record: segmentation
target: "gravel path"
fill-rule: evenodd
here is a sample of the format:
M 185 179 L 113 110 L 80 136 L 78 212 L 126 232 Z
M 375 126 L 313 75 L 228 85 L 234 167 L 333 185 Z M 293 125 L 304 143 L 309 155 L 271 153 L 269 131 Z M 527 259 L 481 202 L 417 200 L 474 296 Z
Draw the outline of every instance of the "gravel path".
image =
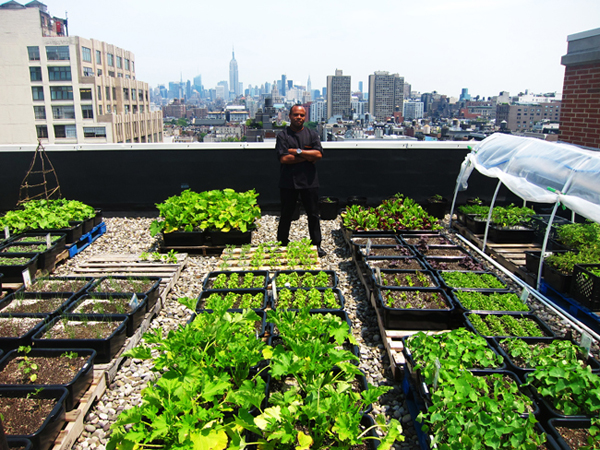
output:
M 393 380 L 389 359 L 382 342 L 374 312 L 359 278 L 349 250 L 342 236 L 339 219 L 331 221 L 322 221 L 323 247 L 328 255 L 320 260 L 323 268 L 337 271 L 340 286 L 346 301 L 346 310 L 353 324 L 352 332 L 360 344 L 361 361 L 360 366 L 371 384 L 392 386 L 392 390 L 382 397 L 379 404 L 374 405 L 374 414 L 384 413 L 401 421 L 404 429 L 405 441 L 396 445 L 396 449 L 419 449 L 415 430 L 399 383 Z M 148 362 L 128 359 L 124 362 L 115 379 L 85 419 L 85 431 L 71 448 L 76 449 L 104 449 L 109 436 L 109 429 L 120 411 L 138 404 L 141 400 L 141 390 L 152 377 Z M 71 275 L 74 268 L 94 255 L 105 253 L 137 254 L 155 251 L 159 241 L 149 235 L 148 228 L 153 219 L 143 218 L 106 218 L 107 233 L 80 254 L 60 266 L 53 275 L 58 276 Z M 175 300 L 181 297 L 197 297 L 201 292 L 203 280 L 209 271 L 217 270 L 218 258 L 190 255 L 188 262 L 159 316 L 153 322 L 151 327 L 160 327 L 168 331 L 187 321 L 192 312 Z M 263 216 L 259 222 L 259 228 L 253 235 L 253 244 L 275 240 L 278 218 L 274 216 Z M 544 306 L 536 302 L 533 306 L 537 313 L 562 335 L 569 329 L 568 324 L 563 322 Z M 304 214 L 292 227 L 291 240 L 297 240 L 308 236 L 306 218 Z

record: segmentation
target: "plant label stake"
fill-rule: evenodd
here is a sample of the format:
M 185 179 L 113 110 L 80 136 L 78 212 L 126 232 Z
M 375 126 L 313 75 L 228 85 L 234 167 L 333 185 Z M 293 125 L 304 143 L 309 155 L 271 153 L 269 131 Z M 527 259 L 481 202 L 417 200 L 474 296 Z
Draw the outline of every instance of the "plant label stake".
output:
M 588 355 L 589 357 L 591 347 L 592 339 L 590 335 L 585 332 L 582 332 L 581 341 L 580 346 L 585 349 L 587 357 Z
M 435 371 L 433 383 L 434 390 L 438 389 L 437 388 L 441 366 L 440 362 L 438 358 L 436 358 L 434 362 L 435 367 Z
M 130 301 L 129 304 L 132 309 L 136 309 L 139 304 L 139 300 L 135 292 L 132 296 Z
M 22 275 L 23 281 L 26 288 L 30 288 L 32 283 L 31 282 L 31 275 L 28 269 L 24 269 L 26 270 L 23 270 Z
M 5 239 L 8 239 L 10 236 L 10 231 L 8 226 L 5 226 L 4 229 Z
M 275 305 L 277 301 L 277 293 L 276 282 L 276 278 L 273 278 L 272 286 L 273 294 L 273 304 Z
M 528 298 L 529 294 L 529 292 L 527 288 L 524 288 L 520 296 L 520 300 L 525 304 Z
M 47 249 L 50 249 L 52 240 L 51 239 L 51 235 L 49 232 L 46 236 L 46 241 Z
M 381 272 L 379 267 L 376 267 L 376 275 L 377 283 L 380 285 L 382 285 Z
M 372 242 L 371 239 L 369 239 L 367 240 L 366 249 L 366 256 L 368 256 L 370 255 L 370 251 L 372 246 Z

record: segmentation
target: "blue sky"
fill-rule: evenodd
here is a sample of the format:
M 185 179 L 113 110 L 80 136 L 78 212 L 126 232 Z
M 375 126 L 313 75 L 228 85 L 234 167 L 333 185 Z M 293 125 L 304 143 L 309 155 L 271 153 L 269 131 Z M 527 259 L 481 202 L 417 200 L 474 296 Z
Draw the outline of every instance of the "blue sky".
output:
M 325 87 L 327 77 L 339 69 L 351 76 L 353 90 L 361 80 L 367 90 L 368 76 L 378 69 L 399 74 L 419 92 L 435 91 L 458 97 L 462 88 L 468 88 L 471 95 L 492 96 L 504 90 L 514 94 L 527 89 L 535 93 L 561 91 L 564 73 L 560 60 L 567 51 L 567 36 L 600 27 L 600 0 L 433 0 L 422 2 L 402 0 L 373 2 L 363 0 L 282 2 L 278 0 L 247 1 L 131 0 L 93 2 L 89 0 L 45 0 L 51 15 L 63 18 L 68 13 L 70 34 L 102 40 L 135 53 L 138 79 L 148 82 L 153 87 L 160 83 L 190 79 L 201 73 L 204 86 L 212 89 L 220 80 L 227 80 L 233 45 L 239 68 L 239 77 L 245 87 L 279 79 L 284 73 L 296 83 L 305 85 L 310 74 L 313 89 Z

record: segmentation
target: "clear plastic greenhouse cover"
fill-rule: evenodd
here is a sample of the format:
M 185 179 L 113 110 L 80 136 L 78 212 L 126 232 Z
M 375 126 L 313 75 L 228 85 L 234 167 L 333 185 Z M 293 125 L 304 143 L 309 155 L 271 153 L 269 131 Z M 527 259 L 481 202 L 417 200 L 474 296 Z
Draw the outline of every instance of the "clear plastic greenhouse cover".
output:
M 468 179 L 474 169 L 487 176 L 500 179 L 512 192 L 527 201 L 543 203 L 552 203 L 559 202 L 576 213 L 593 221 L 600 222 L 600 152 L 585 150 L 571 144 L 551 143 L 537 139 L 513 136 L 500 133 L 496 133 L 482 141 L 469 153 L 462 164 L 457 182 L 461 190 L 466 190 Z

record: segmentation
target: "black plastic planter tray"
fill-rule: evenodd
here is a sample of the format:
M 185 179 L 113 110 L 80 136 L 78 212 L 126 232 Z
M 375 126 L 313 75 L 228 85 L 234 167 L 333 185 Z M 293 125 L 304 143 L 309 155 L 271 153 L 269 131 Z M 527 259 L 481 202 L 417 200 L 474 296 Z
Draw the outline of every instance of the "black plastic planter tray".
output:
M 48 233 L 36 232 L 26 232 L 17 235 L 11 236 L 10 240 L 9 240 L 11 244 L 17 243 L 21 243 L 20 240 L 25 238 L 34 239 L 36 240 L 27 243 L 46 243 L 46 237 Z M 66 237 L 65 233 L 51 233 L 51 241 L 52 247 L 56 246 L 57 254 L 65 250 Z
M 93 219 L 93 225 L 94 227 L 98 225 L 103 222 L 103 214 L 101 209 L 96 209 L 95 211 L 95 215 Z
M 484 234 L 486 226 L 487 220 L 479 220 L 475 219 L 475 215 L 466 215 L 466 222 L 465 224 L 470 231 L 475 235 Z
M 83 233 L 83 222 L 70 222 L 69 227 L 60 229 L 50 229 L 32 230 L 33 232 L 45 234 L 50 233 L 63 233 L 66 235 L 66 239 L 65 244 L 72 244 L 78 241 L 82 237 Z
M 507 228 L 497 227 L 491 224 L 489 228 L 488 236 L 489 240 L 495 243 L 532 243 L 534 239 L 534 230 L 530 228 L 520 226 L 512 228 Z
M 62 386 L 68 390 L 69 394 L 66 401 L 66 411 L 71 411 L 77 404 L 92 383 L 94 360 L 96 356 L 96 352 L 91 349 L 32 349 L 27 355 L 28 358 L 43 357 L 51 358 L 60 356 L 67 352 L 76 352 L 78 357 L 86 357 L 87 361 L 70 382 L 60 385 L 36 384 L 26 385 L 34 387 L 46 389 L 48 387 L 58 387 Z M 0 362 L 0 371 L 4 370 L 8 363 L 14 359 L 23 356 L 17 350 L 13 350 L 4 356 Z M 24 386 L 23 385 L 0 385 L 1 387 L 12 386 Z
M 550 286 L 557 291 L 562 294 L 569 295 L 571 290 L 571 286 L 573 275 L 571 274 L 566 275 L 559 272 L 555 270 L 551 267 L 545 262 L 544 262 L 542 274 L 545 282 Z
M 263 339 L 266 336 L 272 335 L 272 324 L 266 322 L 266 312 L 263 310 L 253 310 L 261 319 L 260 332 L 257 333 L 257 338 Z M 213 314 L 213 311 L 204 309 L 195 312 L 191 314 L 190 318 L 187 320 L 186 325 L 190 325 L 200 314 Z M 235 313 L 241 313 L 243 310 L 231 310 L 228 312 Z
M 524 383 L 526 374 L 535 371 L 535 368 L 531 367 L 525 367 L 517 365 L 513 360 L 513 358 L 501 347 L 500 342 L 505 338 L 494 338 L 494 345 L 498 350 L 498 351 L 503 357 L 509 369 L 518 375 Z M 521 337 L 519 339 L 530 345 L 534 345 L 540 343 L 544 343 L 549 344 L 557 340 L 565 340 L 561 338 L 543 338 Z M 594 374 L 595 373 L 600 373 L 600 362 L 591 356 L 587 356 L 586 362 Z M 577 345 L 576 343 L 571 340 L 573 344 Z
M 437 233 L 432 233 L 428 234 L 412 234 L 400 235 L 400 237 L 406 244 L 416 248 L 419 246 L 419 242 L 424 241 L 429 245 L 435 246 L 456 245 L 452 242 L 445 236 L 441 234 Z
M 37 270 L 38 258 L 38 254 L 6 254 L 1 256 L 3 258 L 13 259 L 18 258 L 28 258 L 28 262 L 12 265 L 0 265 L 0 273 L 4 274 L 3 281 L 5 283 L 23 283 L 23 277 L 22 273 L 24 270 L 28 270 L 32 279 L 33 279 Z
M 486 313 L 507 312 L 511 313 L 516 312 L 524 314 L 530 313 L 531 309 L 526 304 L 527 310 L 525 311 L 503 310 L 481 309 L 477 309 L 467 308 L 462 302 L 458 296 L 459 292 L 477 292 L 483 295 L 491 295 L 492 293 L 496 293 L 501 295 L 508 294 L 514 294 L 518 297 L 520 296 L 514 292 L 508 291 L 490 291 L 474 290 L 464 289 L 460 290 L 454 289 L 450 292 L 451 297 L 455 304 L 458 311 L 462 313 L 466 312 L 473 313 L 479 313 L 477 314 Z
M 68 314 L 64 316 L 55 318 L 39 330 L 32 338 L 33 345 L 39 348 L 58 348 L 63 349 L 82 348 L 93 349 L 97 351 L 96 364 L 108 363 L 117 353 L 122 347 L 126 339 L 127 316 L 123 315 L 118 315 L 107 317 L 90 318 L 89 316 Z M 60 339 L 44 338 L 45 333 L 53 327 L 56 323 L 63 319 L 70 321 L 107 322 L 118 322 L 119 324 L 112 334 L 106 338 L 102 339 Z
M 460 318 L 455 315 L 455 307 L 451 300 L 442 289 L 397 288 L 393 291 L 420 291 L 426 293 L 435 293 L 439 295 L 447 306 L 447 309 L 404 309 L 387 307 L 383 299 L 382 289 L 376 289 L 377 301 L 377 306 L 381 309 L 381 313 L 383 324 L 386 329 L 413 330 L 445 330 L 454 328 L 461 325 Z
M 37 284 L 43 282 L 54 283 L 54 282 L 58 283 L 62 281 L 68 282 L 74 280 L 81 281 L 82 285 L 76 290 L 64 290 L 64 289 L 53 291 L 51 292 L 55 294 L 71 294 L 76 295 L 84 293 L 90 285 L 96 279 L 92 277 L 76 276 L 71 277 L 65 276 L 67 277 L 39 277 L 32 280 L 32 286 L 28 288 L 24 286 L 22 286 L 19 292 L 34 293 L 47 293 L 51 291 L 41 291 Z
M 425 400 L 427 397 L 424 388 L 426 385 L 425 381 L 422 376 L 420 369 L 416 370 L 414 368 L 416 364 L 413 358 L 410 346 L 407 342 L 409 336 L 402 337 L 403 345 L 403 349 L 402 351 L 406 362 L 405 369 L 413 382 L 417 394 Z M 468 370 L 483 372 L 505 370 L 510 370 L 503 361 L 499 366 L 484 369 L 476 368 L 468 368 Z M 486 341 L 486 346 L 494 353 L 498 354 L 498 352 L 490 343 Z
M 460 246 L 454 245 L 437 245 L 435 246 L 431 245 L 427 249 L 423 250 L 415 248 L 417 255 L 423 258 L 428 257 L 448 257 L 452 258 L 457 257 L 468 257 L 472 256 L 466 249 Z M 442 254 L 435 254 L 437 253 L 444 253 Z
M 60 252 L 56 244 L 53 245 L 49 248 L 46 247 L 45 243 L 18 243 L 12 242 L 0 248 L 0 255 L 3 256 L 7 254 L 24 254 L 29 255 L 38 254 L 38 270 L 45 272 L 49 272 L 55 267 L 56 258 Z M 11 247 L 21 247 L 19 252 L 11 252 Z M 39 247 L 43 247 L 44 251 L 39 251 Z M 64 243 L 63 248 L 64 250 Z
M 120 294 L 127 295 L 130 297 L 135 293 L 139 297 L 141 302 L 142 297 L 147 297 L 146 304 L 146 310 L 150 311 L 157 302 L 159 295 L 159 289 L 162 279 L 159 277 L 148 276 L 150 277 L 128 276 L 110 276 L 106 277 L 103 277 L 92 283 L 87 289 L 87 294 Z M 122 292 L 95 291 L 106 279 L 124 280 L 133 279 L 148 280 L 151 285 L 148 289 L 142 292 L 128 292 L 120 291 Z
M 14 439 L 26 439 L 30 441 L 34 450 L 46 450 L 50 449 L 60 432 L 66 421 L 66 412 L 65 403 L 69 394 L 67 389 L 60 387 L 48 387 L 39 392 L 35 392 L 36 388 L 32 387 L 9 387 L 7 388 L 0 388 L 0 397 L 19 397 L 42 398 L 44 399 L 51 398 L 56 400 L 56 405 L 37 431 L 29 435 L 7 435 L 7 438 Z M 5 418 L 9 417 L 9 411 L 0 411 Z
M 526 251 L 525 254 L 526 260 L 526 264 L 525 266 L 528 271 L 536 275 L 538 274 L 541 251 Z M 568 250 L 557 250 L 555 251 L 547 251 L 546 254 L 547 256 L 553 254 L 564 253 Z
M 396 259 L 400 257 L 409 257 L 416 256 L 416 254 L 412 247 L 399 244 L 397 246 L 389 245 L 371 245 L 371 252 L 368 256 L 366 253 L 366 245 L 357 245 L 357 251 L 363 259 L 372 257 L 388 259 Z M 372 252 L 378 250 L 388 250 L 398 254 L 388 255 L 376 254 Z
M 575 415 L 566 415 L 554 408 L 553 404 L 551 399 L 548 399 L 542 396 L 536 388 L 536 387 L 532 385 L 531 388 L 535 395 L 540 406 L 540 414 L 539 416 L 540 420 L 548 420 L 557 418 L 560 419 L 573 419 L 584 420 L 590 418 L 589 416 L 581 414 Z M 527 373 L 524 378 L 525 381 L 527 381 L 531 373 Z
M 381 258 L 379 257 L 369 257 L 365 260 L 367 267 L 371 270 L 371 275 L 375 272 L 377 267 L 382 269 L 401 270 L 426 270 L 430 268 L 420 259 L 416 257 Z
M 117 319 L 116 318 L 124 315 L 128 318 L 126 329 L 127 337 L 131 337 L 142 323 L 147 310 L 147 297 L 144 295 L 138 295 L 138 304 L 126 313 L 119 313 L 115 314 L 109 313 L 92 313 L 77 311 L 78 307 L 88 300 L 109 300 L 110 298 L 119 299 L 123 299 L 129 303 L 133 294 L 88 293 L 81 296 L 71 303 L 66 310 L 66 314 L 83 314 L 89 317 L 90 320 L 97 320 L 106 317 Z
M 215 230 L 207 230 L 206 235 L 208 245 L 217 246 L 235 245 L 239 245 L 250 244 L 252 239 L 252 229 L 245 232 L 238 230 L 232 230 L 228 232 L 219 231 Z
M 164 233 L 163 234 L 164 245 L 168 247 L 177 246 L 200 246 L 205 245 L 206 241 L 206 233 L 202 231 L 183 232 L 175 231 L 176 232 Z
M 83 220 L 82 223 L 82 236 L 90 232 L 94 227 L 94 218 L 93 216 L 91 217 Z
M 555 441 L 557 450 L 579 450 L 570 446 L 563 438 L 557 429 L 558 428 L 583 429 L 589 429 L 591 426 L 591 418 L 553 418 L 548 420 L 545 427 L 549 436 Z
M 311 312 L 317 312 L 321 311 L 326 312 L 331 312 L 344 309 L 345 304 L 345 300 L 343 294 L 339 289 L 335 288 L 334 289 L 328 288 L 313 288 L 322 293 L 327 290 L 332 290 L 338 302 L 338 308 L 326 308 L 326 307 L 310 309 Z M 277 309 L 277 301 L 281 288 L 277 288 L 277 292 L 276 293 L 277 297 L 273 296 L 273 309 Z M 311 289 L 295 288 L 291 288 L 289 289 L 295 296 L 295 292 L 302 290 L 307 292 Z M 298 310 L 298 308 L 286 308 L 289 310 Z
M 397 235 L 388 233 L 386 234 L 371 234 L 373 235 L 366 234 L 352 237 L 352 246 L 358 247 L 359 246 L 366 246 L 367 242 L 367 239 L 371 239 L 371 245 L 406 245 Z M 384 243 L 385 244 L 377 243 L 384 239 L 388 239 L 396 241 L 394 244 L 388 243 L 390 244 Z M 357 239 L 366 240 L 363 242 L 356 242 Z
M 76 297 L 73 293 L 41 293 L 27 292 L 20 290 L 6 297 L 0 301 L 0 313 L 16 317 L 26 317 L 32 314 L 45 314 L 52 318 L 64 311 Z M 15 307 L 21 302 L 26 303 L 39 303 L 38 307 L 40 310 L 33 312 L 21 312 L 15 311 Z M 53 309 L 41 310 L 44 309 L 42 305 L 45 300 L 59 298 L 63 301 L 59 306 Z
M 26 439 L 7 437 L 8 448 L 18 448 L 21 450 L 33 450 L 33 445 L 30 440 Z
M 442 286 L 448 290 L 464 290 L 486 292 L 509 292 L 510 290 L 504 281 L 494 273 L 485 271 L 478 271 L 444 270 L 439 270 L 435 272 Z M 448 273 L 450 272 L 473 273 L 479 275 L 491 275 L 504 285 L 504 288 L 482 288 L 462 287 L 452 286 L 448 285 L 443 276 L 444 273 Z
M 211 295 L 215 293 L 221 295 L 223 299 L 227 293 L 232 292 L 236 294 L 242 295 L 248 293 L 254 296 L 259 293 L 262 293 L 264 297 L 263 302 L 260 308 L 251 308 L 256 311 L 257 311 L 266 309 L 269 305 L 269 297 L 268 293 L 266 289 L 252 289 L 238 290 L 224 289 L 222 290 L 208 290 L 204 291 L 199 295 L 198 300 L 196 304 L 196 312 L 203 311 L 205 310 L 210 312 L 213 309 L 207 309 L 204 305 L 206 301 Z M 239 312 L 243 309 L 234 307 L 229 310 Z
M 281 288 L 287 286 L 282 286 L 278 283 L 277 278 L 280 274 L 298 273 L 300 277 L 306 273 L 316 275 L 320 272 L 325 272 L 329 277 L 330 282 L 327 288 L 336 288 L 338 284 L 338 280 L 337 273 L 332 270 L 285 270 L 281 271 L 275 271 L 273 277 L 271 281 L 275 280 L 276 287 Z
M 249 271 L 217 271 L 209 272 L 205 278 L 203 282 L 203 290 L 213 290 L 211 281 L 215 282 L 214 281 L 218 275 L 223 274 L 227 275 L 228 280 L 230 275 L 234 274 L 238 274 L 240 283 L 242 283 L 244 278 L 245 274 L 250 273 L 254 274 L 254 276 L 264 276 L 265 280 L 262 286 L 258 288 L 238 288 L 246 290 L 253 289 L 266 289 L 269 282 L 269 272 L 265 270 L 251 270 Z M 233 290 L 228 288 L 224 288 L 228 290 Z
M 508 315 L 513 316 L 518 319 L 524 319 L 534 321 L 538 325 L 545 336 L 542 337 L 555 337 L 554 333 L 545 322 L 542 321 L 537 315 L 529 313 L 509 312 L 489 312 L 485 313 L 464 313 L 465 323 L 470 330 L 481 335 L 470 322 L 468 315 L 473 314 L 483 316 L 495 315 L 500 316 Z M 501 336 L 488 336 L 482 335 L 492 343 L 494 338 L 499 338 L 499 339 L 511 337 L 527 337 L 525 336 L 507 336 L 509 335 Z
M 50 317 L 46 314 L 31 314 L 17 317 L 11 314 L 4 314 L 0 313 L 0 319 L 2 322 L 7 321 L 12 322 L 23 319 L 28 318 L 35 320 L 29 328 L 18 336 L 0 337 L 0 348 L 5 352 L 18 348 L 20 346 L 31 346 L 33 335 L 39 331 L 47 322 Z
M 594 274 L 589 269 L 600 269 L 600 264 L 576 264 L 574 268 L 573 275 L 571 282 L 571 286 L 570 293 L 573 298 L 584 306 L 593 311 L 600 311 L 600 276 Z
M 426 257 L 422 258 L 427 268 L 432 271 L 443 270 L 453 270 L 464 271 L 471 270 L 463 264 L 467 263 L 468 266 L 472 266 L 474 271 L 484 271 L 485 269 L 484 265 L 477 259 L 471 256 L 457 257 Z
M 391 275 L 396 276 L 401 278 L 412 275 L 416 276 L 417 272 L 418 272 L 428 277 L 431 281 L 433 285 L 425 287 L 418 287 L 419 290 L 441 289 L 440 280 L 435 276 L 435 274 L 428 270 L 402 270 L 382 269 L 380 271 L 382 278 L 386 275 Z M 373 273 L 373 279 L 374 285 L 379 288 L 392 289 L 401 289 L 411 287 L 407 285 L 390 285 L 380 284 L 378 279 L 376 273 Z

